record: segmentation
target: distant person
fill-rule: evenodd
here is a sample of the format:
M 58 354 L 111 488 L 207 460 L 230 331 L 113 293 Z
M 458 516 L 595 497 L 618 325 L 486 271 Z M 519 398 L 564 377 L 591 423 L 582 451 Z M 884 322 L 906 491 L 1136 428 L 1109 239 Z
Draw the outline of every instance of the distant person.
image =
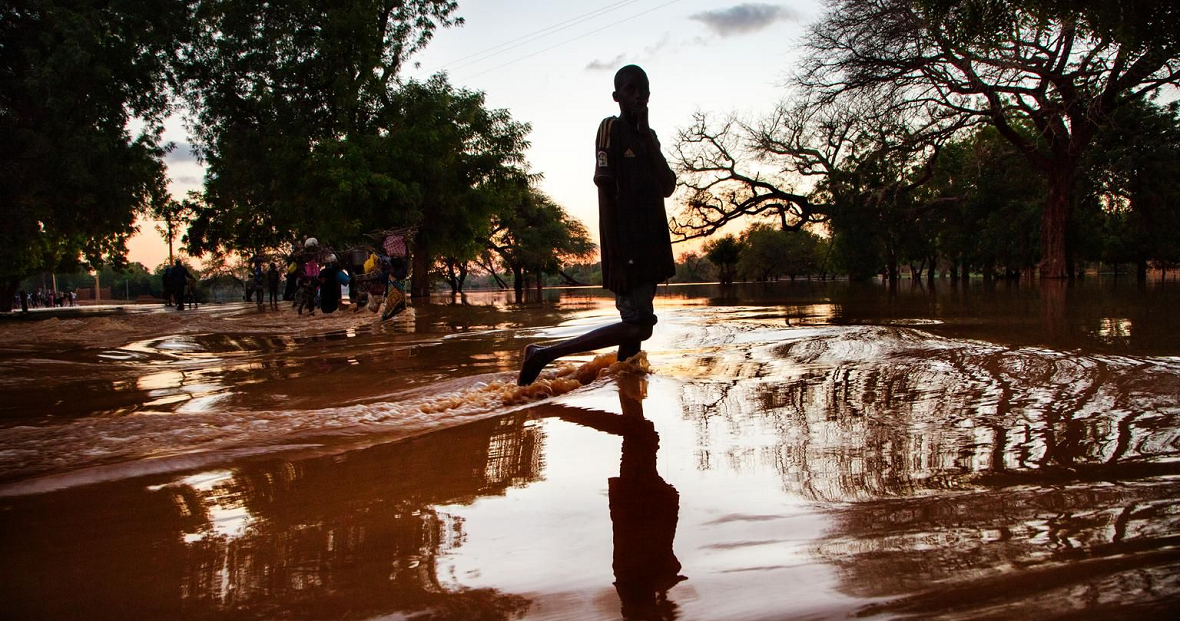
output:
M 296 307 L 300 316 L 305 308 L 309 311 L 309 315 L 313 315 L 317 306 L 316 298 L 319 291 L 321 269 L 317 259 L 318 243 L 315 250 L 307 250 L 313 246 L 309 243 L 315 241 L 312 237 L 305 247 L 305 252 L 299 274 L 299 285 L 302 289 L 302 293 L 296 295 Z
M 275 262 L 271 262 L 266 275 L 270 308 L 277 310 L 278 291 L 281 278 L 281 275 Z
M 19 297 L 21 312 L 24 313 L 29 313 L 29 295 L 27 291 L 22 288 L 19 292 Z
M 294 301 L 297 287 L 300 267 L 300 263 L 296 254 L 292 253 L 288 258 L 286 266 L 286 283 L 283 296 L 283 301 Z
M 172 265 L 166 265 L 162 277 L 162 282 L 164 302 L 164 306 L 170 306 L 174 304 L 173 288 Z
M 546 365 L 562 356 L 616 346 L 618 360 L 623 361 L 639 353 L 642 341 L 649 339 L 656 320 L 653 303 L 657 285 L 676 273 L 663 201 L 675 190 L 676 179 L 660 150 L 660 145 L 648 119 L 649 83 L 646 73 L 637 65 L 627 65 L 615 73 L 613 98 L 619 105 L 620 117 L 608 117 L 601 122 L 597 132 L 594 182 L 598 189 L 603 287 L 615 293 L 621 321 L 547 347 L 530 344 L 525 349 L 517 384 L 532 384 Z
M 190 275 L 188 271 L 182 263 L 180 259 L 177 258 L 171 272 L 172 282 L 171 290 L 175 298 L 177 310 L 184 310 L 185 295 L 185 291 Z
M 320 283 L 320 308 L 325 315 L 335 312 L 339 307 L 342 299 L 341 287 L 349 281 L 349 277 L 343 270 L 334 254 L 328 254 L 325 258 L 325 264 L 319 275 Z
M 264 304 L 264 289 L 266 276 L 262 266 L 262 259 L 256 258 L 252 261 L 251 276 L 251 282 L 247 289 L 247 302 L 249 302 L 251 297 L 251 292 L 257 295 L 256 304 L 260 310 Z

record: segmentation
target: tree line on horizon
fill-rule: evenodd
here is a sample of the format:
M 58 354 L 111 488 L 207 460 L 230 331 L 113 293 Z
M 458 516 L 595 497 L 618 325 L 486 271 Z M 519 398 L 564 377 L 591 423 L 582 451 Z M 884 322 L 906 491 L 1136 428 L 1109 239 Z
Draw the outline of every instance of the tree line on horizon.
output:
M 1026 165 L 1021 155 L 991 127 L 981 127 L 946 142 L 927 170 L 883 170 L 861 162 L 839 182 L 844 186 L 823 198 L 830 202 L 822 220 L 808 223 L 797 231 L 761 218 L 739 235 L 713 236 L 704 249 L 720 280 L 764 280 L 779 276 L 840 274 L 859 281 L 881 275 L 887 281 L 897 281 L 905 266 L 912 277 L 942 273 L 956 279 L 976 274 L 983 277 L 1017 279 L 1034 271 L 1042 252 L 1037 226 L 1046 189 L 1044 179 Z M 1071 277 L 1096 264 L 1106 264 L 1117 273 L 1126 266 L 1143 282 L 1151 266 L 1164 271 L 1180 268 L 1180 161 L 1180 106 L 1173 102 L 1165 106 L 1143 105 L 1128 106 L 1096 137 L 1096 147 L 1080 168 L 1067 236 L 1072 248 L 1068 263 Z M 857 195 L 881 188 L 889 174 L 905 181 L 907 175 L 928 177 L 907 196 L 878 201 L 857 200 Z M 762 267 L 739 269 L 739 258 L 747 265 Z M 802 260 L 817 252 L 822 256 Z
M 0 16 L 0 196 L 8 226 L 0 230 L 0 305 L 7 307 L 22 279 L 41 272 L 123 267 L 137 214 L 162 220 L 165 238 L 201 258 L 285 253 L 306 236 L 344 250 L 377 229 L 415 227 L 412 292 L 421 296 L 437 278 L 460 291 L 469 274 L 510 275 L 517 292 L 562 272 L 563 265 L 592 258 L 595 249 L 584 226 L 541 192 L 525 158 L 530 126 L 486 105 L 483 94 L 454 86 L 443 73 L 424 80 L 403 79 L 402 69 L 438 29 L 463 24 L 452 0 L 353 0 L 342 5 L 234 0 L 14 0 Z M 896 280 L 901 264 L 953 266 L 954 272 L 1010 273 L 1038 266 L 1042 278 L 1068 277 L 1083 260 L 1170 265 L 1178 260 L 1176 234 L 1177 110 L 1160 99 L 1178 85 L 1180 10 L 1167 3 L 1034 0 L 836 0 L 810 29 L 787 102 L 754 122 L 699 113 L 671 149 L 683 186 L 669 226 L 679 240 L 714 236 L 734 221 L 753 220 L 742 243 L 796 253 L 826 242 L 824 267 L 857 278 L 883 273 Z M 167 192 L 161 125 L 171 113 L 182 113 L 207 174 L 203 190 L 177 202 Z M 771 235 L 813 230 L 799 237 Z

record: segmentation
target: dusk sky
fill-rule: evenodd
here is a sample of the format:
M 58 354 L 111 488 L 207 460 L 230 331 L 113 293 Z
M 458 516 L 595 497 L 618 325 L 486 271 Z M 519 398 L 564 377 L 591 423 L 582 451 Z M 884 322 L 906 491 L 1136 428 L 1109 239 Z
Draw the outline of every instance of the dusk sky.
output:
M 462 27 L 439 30 L 424 52 L 411 59 L 405 78 L 423 78 L 444 70 L 454 85 L 485 92 L 489 107 L 509 109 L 514 119 L 532 124 L 528 157 L 533 172 L 545 175 L 540 187 L 585 224 L 597 240 L 597 197 L 592 182 L 592 142 L 600 119 L 619 112 L 611 98 L 613 71 L 628 63 L 640 64 L 651 79 L 651 122 L 666 150 L 697 109 L 720 115 L 735 113 L 748 116 L 768 111 L 786 94 L 782 84 L 798 59 L 798 46 L 806 24 L 820 16 L 819 2 L 741 3 L 700 0 L 608 0 L 587 4 L 532 0 L 511 2 L 486 0 L 461 2 L 457 13 L 467 21 Z M 168 160 L 173 193 L 178 196 L 200 187 L 203 171 L 190 155 L 181 122 L 171 122 L 164 138 L 179 144 Z M 167 249 L 151 223 L 141 223 L 141 234 L 132 240 L 130 258 L 153 268 L 167 256 Z M 667 202 L 670 215 L 676 208 L 675 197 Z

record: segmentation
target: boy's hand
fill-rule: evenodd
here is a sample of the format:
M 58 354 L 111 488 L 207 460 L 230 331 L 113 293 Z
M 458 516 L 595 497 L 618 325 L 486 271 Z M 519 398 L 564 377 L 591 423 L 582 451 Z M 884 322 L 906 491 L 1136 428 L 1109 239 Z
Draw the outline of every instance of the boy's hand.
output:
M 646 138 L 650 135 L 649 116 L 649 111 L 647 107 L 643 106 L 635 110 L 636 127 L 642 137 Z

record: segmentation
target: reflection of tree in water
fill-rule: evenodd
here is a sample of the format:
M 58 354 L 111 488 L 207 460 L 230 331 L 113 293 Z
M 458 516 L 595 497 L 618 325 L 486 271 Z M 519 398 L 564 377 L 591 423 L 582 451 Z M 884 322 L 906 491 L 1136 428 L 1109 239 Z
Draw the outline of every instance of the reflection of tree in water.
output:
M 684 410 L 715 437 L 722 428 L 730 461 L 778 468 L 787 490 L 817 500 L 842 501 L 908 494 L 918 489 L 940 489 L 967 486 L 983 474 L 1024 471 L 1034 476 L 1062 468 L 1107 468 L 1126 462 L 1174 457 L 1179 439 L 1174 406 L 1180 391 L 1174 362 L 1076 355 L 1037 349 L 1010 349 L 979 343 L 944 340 L 915 330 L 875 327 L 832 328 L 827 334 L 795 341 L 757 354 L 761 359 L 748 362 L 758 370 L 744 379 L 690 383 L 684 391 Z M 775 432 L 775 443 L 750 447 L 743 431 L 752 424 Z
M 1176 549 L 1180 510 L 1175 484 L 1147 482 L 1070 484 L 1059 487 L 1003 486 L 947 496 L 906 498 L 882 503 L 857 503 L 835 514 L 831 536 L 816 545 L 812 553 L 836 567 L 845 592 L 865 598 L 898 598 L 871 608 L 877 613 L 931 615 L 941 619 L 999 617 L 1016 619 L 1059 618 L 1085 614 L 1085 618 L 1129 618 L 1133 612 L 1142 618 L 1172 618 L 1180 598 L 1180 553 Z
M 1174 551 L 1180 526 L 1178 403 L 1180 375 L 1173 361 L 1068 354 L 1040 349 L 1009 349 L 977 342 L 951 341 L 904 328 L 845 327 L 754 354 L 762 359 L 760 377 L 732 381 L 722 390 L 717 382 L 688 385 L 683 397 L 702 427 L 724 424 L 730 433 L 709 435 L 740 468 L 773 467 L 781 474 L 785 490 L 815 501 L 839 503 L 830 537 L 818 544 L 813 552 L 838 567 L 846 591 L 860 597 L 909 597 L 873 611 L 954 616 L 948 610 L 959 610 L 965 619 L 993 614 L 1013 618 L 1045 617 L 1072 610 L 1093 612 L 1139 600 L 1149 617 L 1175 604 L 1180 593 L 1180 553 Z
M 444 584 L 437 573 L 437 557 L 463 544 L 463 522 L 434 508 L 439 505 L 470 502 L 540 478 L 541 431 L 521 414 L 475 423 L 394 444 L 301 461 L 248 464 L 235 471 L 197 475 L 145 490 L 142 482 L 107 486 L 111 499 L 73 495 L 79 507 L 55 506 L 57 496 L 31 497 L 5 513 L 3 527 L 38 539 L 38 546 L 22 546 L 32 557 L 9 556 L 14 567 L 41 567 L 34 573 L 4 572 L 3 600 L 14 611 L 44 611 L 48 601 L 63 612 L 57 618 L 99 618 L 87 611 L 102 610 L 112 618 L 207 618 L 244 619 L 297 618 L 363 618 L 401 612 L 415 619 L 505 619 L 518 617 L 529 607 L 528 599 L 487 589 L 464 589 Z M 81 515 L 94 516 L 102 523 L 75 523 Z
M 309 460 L 237 474 L 231 485 L 251 514 L 259 517 L 248 533 L 222 550 L 235 592 L 222 605 L 240 606 L 239 600 L 257 604 L 280 593 L 288 610 L 292 599 L 310 601 L 295 608 L 321 611 L 323 617 L 368 606 L 372 612 L 395 610 L 428 610 L 427 618 L 506 618 L 527 608 L 527 601 L 486 590 L 449 590 L 440 583 L 435 562 L 440 553 L 462 545 L 462 522 L 431 507 L 435 505 L 471 502 L 476 497 L 503 493 L 508 487 L 536 480 L 540 474 L 539 432 L 518 416 L 487 421 L 389 446 L 345 454 L 337 458 Z

